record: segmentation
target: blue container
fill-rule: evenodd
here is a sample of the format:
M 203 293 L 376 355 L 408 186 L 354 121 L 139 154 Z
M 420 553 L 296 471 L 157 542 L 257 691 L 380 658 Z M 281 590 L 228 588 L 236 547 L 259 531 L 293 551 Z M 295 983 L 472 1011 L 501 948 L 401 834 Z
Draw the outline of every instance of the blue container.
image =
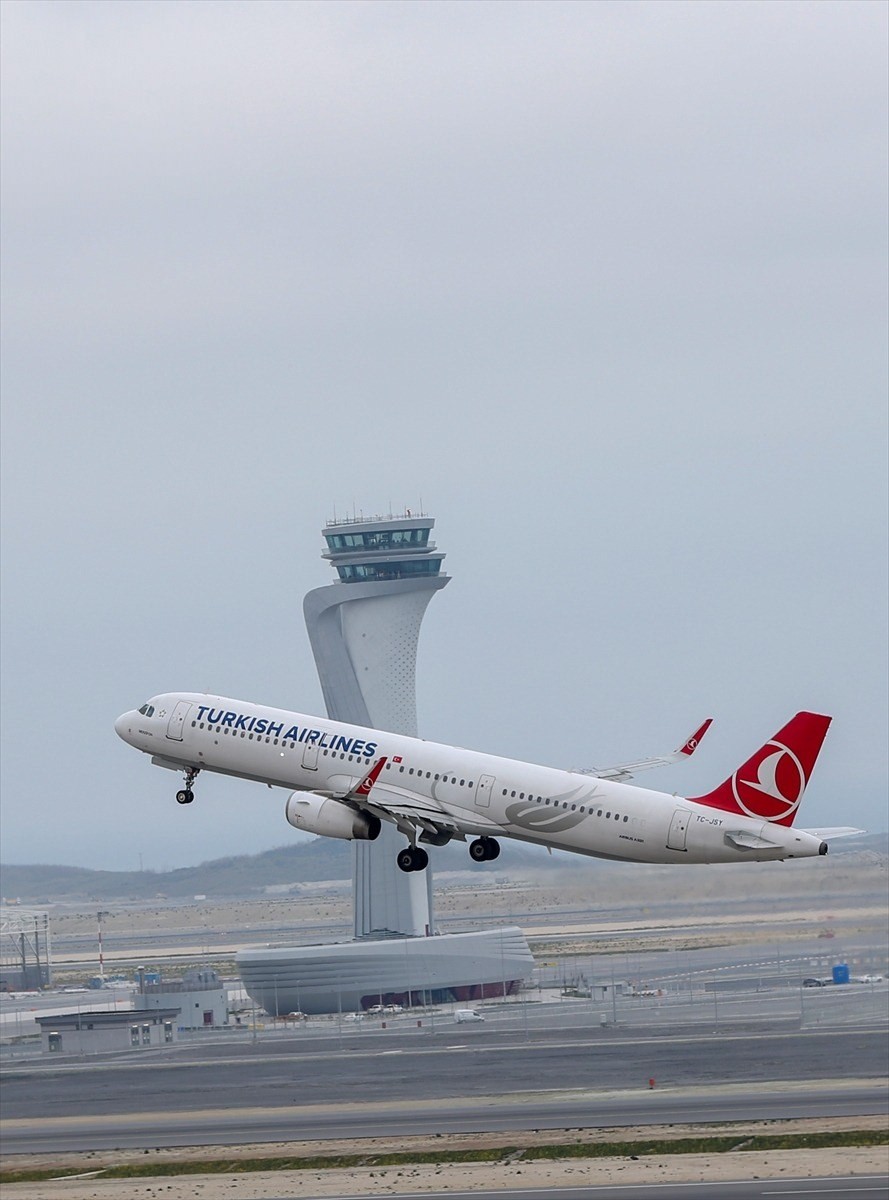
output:
M 833 983 L 836 985 L 843 984 L 848 984 L 850 981 L 850 974 L 848 964 L 838 964 L 833 967 L 832 972 Z

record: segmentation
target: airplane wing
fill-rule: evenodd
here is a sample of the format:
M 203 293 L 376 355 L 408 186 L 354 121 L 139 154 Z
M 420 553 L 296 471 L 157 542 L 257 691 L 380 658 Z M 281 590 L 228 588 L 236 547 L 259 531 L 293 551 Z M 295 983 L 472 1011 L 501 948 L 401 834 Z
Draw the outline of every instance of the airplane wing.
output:
M 430 797 L 422 796 L 408 789 L 377 782 L 387 760 L 384 756 L 374 764 L 362 779 L 344 792 L 323 793 L 366 811 L 394 824 L 408 837 L 413 829 L 420 830 L 420 839 L 442 844 L 454 837 L 463 840 L 467 834 L 503 833 L 500 827 L 494 822 L 480 814 L 447 805 Z
M 464 809 L 449 806 L 428 797 L 418 795 L 405 789 L 376 784 L 368 801 L 363 802 L 361 807 L 394 824 L 407 835 L 411 827 L 421 830 L 421 840 L 438 841 L 444 842 L 454 837 L 463 840 L 467 834 L 480 835 L 502 833 L 500 826 L 481 814 Z
M 648 758 L 612 767 L 575 769 L 576 773 L 588 775 L 607 780 L 622 781 L 632 778 L 637 772 L 664 765 L 668 765 L 689 758 L 697 748 L 712 723 L 712 718 L 708 718 L 684 743 L 669 755 Z

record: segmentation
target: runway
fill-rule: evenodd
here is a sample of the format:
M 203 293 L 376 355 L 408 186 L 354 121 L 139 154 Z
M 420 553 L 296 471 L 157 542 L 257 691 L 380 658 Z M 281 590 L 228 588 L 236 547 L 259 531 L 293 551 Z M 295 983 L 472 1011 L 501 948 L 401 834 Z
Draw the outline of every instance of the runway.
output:
M 435 1035 L 415 1029 L 367 1032 L 337 1038 L 290 1036 L 274 1041 L 185 1044 L 150 1054 L 107 1061 L 33 1062 L 7 1067 L 2 1095 L 3 1143 L 8 1154 L 66 1149 L 82 1151 L 141 1146 L 219 1145 L 512 1130 L 643 1126 L 658 1124 L 871 1115 L 888 1112 L 886 1030 L 687 1032 L 655 1036 L 612 1030 L 538 1029 L 531 1041 L 479 1024 L 471 1028 L 448 1026 Z
M 272 1109 L 228 1108 L 175 1114 L 162 1112 L 118 1113 L 106 1116 L 9 1119 L 2 1123 L 2 1138 L 5 1155 L 196 1146 L 228 1146 L 280 1142 L 290 1143 L 488 1132 L 604 1128 L 616 1129 L 700 1123 L 724 1123 L 821 1117 L 866 1116 L 889 1112 L 885 1084 L 842 1087 L 826 1084 L 812 1092 L 801 1089 L 681 1089 L 669 1092 L 529 1096 L 508 1101 L 491 1095 L 472 1102 L 425 1103 L 409 1105 L 345 1104 L 334 1107 L 301 1105 Z

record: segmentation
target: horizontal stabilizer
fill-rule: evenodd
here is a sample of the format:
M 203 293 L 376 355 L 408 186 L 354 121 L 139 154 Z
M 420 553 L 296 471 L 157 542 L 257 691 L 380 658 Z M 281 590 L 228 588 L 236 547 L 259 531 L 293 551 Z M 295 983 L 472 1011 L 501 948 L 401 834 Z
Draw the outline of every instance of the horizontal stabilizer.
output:
M 726 842 L 731 844 L 742 850 L 756 850 L 776 848 L 776 843 L 765 838 L 742 831 L 726 831 L 725 836 Z
M 807 829 L 801 831 L 823 840 L 831 840 L 845 837 L 849 837 L 866 833 L 868 831 L 855 827 L 827 827 L 823 828 Z

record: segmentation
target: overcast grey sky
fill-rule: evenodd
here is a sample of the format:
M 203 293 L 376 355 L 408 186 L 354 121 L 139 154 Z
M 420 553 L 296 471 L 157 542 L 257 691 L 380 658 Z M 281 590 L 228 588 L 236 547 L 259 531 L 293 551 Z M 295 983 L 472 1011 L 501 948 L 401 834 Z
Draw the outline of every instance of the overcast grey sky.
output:
M 320 558 L 322 523 L 335 512 L 426 508 L 453 582 L 431 602 L 420 641 L 419 726 L 426 737 L 558 765 L 605 764 L 673 747 L 710 713 L 717 720 L 695 763 L 646 777 L 644 783 L 682 792 L 714 786 L 800 707 L 836 718 L 803 807 L 802 824 L 886 827 L 886 249 L 887 5 L 874 2 L 397 3 L 31 2 L 2 3 L 3 371 L 3 861 L 159 869 L 287 843 L 283 792 L 204 777 L 188 810 L 174 804 L 175 780 L 115 738 L 113 718 L 161 690 L 209 690 L 315 713 L 324 711 L 300 608 L 305 592 L 334 578 Z

